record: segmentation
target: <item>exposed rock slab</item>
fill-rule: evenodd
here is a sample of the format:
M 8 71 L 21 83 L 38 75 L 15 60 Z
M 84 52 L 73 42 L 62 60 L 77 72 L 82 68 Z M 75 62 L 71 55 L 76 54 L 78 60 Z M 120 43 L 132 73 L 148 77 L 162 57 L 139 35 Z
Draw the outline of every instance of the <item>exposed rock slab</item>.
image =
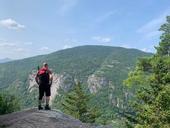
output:
M 35 108 L 33 109 L 25 110 L 23 111 L 9 114 L 0 116 L 0 128 L 2 127 L 5 128 L 112 128 L 109 126 L 96 126 L 89 124 L 82 123 L 82 122 L 72 117 L 62 113 L 62 112 L 55 110 L 48 111 L 42 110 L 40 111 Z

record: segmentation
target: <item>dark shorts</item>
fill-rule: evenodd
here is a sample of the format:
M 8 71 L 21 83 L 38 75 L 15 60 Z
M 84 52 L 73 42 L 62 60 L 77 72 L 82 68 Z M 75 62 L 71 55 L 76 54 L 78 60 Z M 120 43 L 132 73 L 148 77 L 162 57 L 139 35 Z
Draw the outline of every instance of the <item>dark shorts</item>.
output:
M 51 88 L 50 90 L 51 86 L 48 84 L 42 84 L 40 85 L 39 86 L 39 100 L 43 100 L 42 99 L 45 93 L 45 96 L 51 96 Z

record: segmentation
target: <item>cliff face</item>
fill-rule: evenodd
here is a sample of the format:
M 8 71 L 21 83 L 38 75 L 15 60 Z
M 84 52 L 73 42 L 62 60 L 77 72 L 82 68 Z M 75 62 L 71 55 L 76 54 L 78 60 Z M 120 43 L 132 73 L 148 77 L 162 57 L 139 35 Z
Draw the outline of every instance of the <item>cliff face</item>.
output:
M 130 94 L 122 89 L 115 87 L 112 81 L 110 81 L 105 77 L 98 76 L 94 74 L 93 74 L 89 76 L 87 80 L 88 89 L 89 89 L 91 93 L 97 93 L 104 88 L 109 88 L 109 92 L 105 92 L 108 93 L 109 103 L 116 107 L 123 108 L 124 106 L 124 101 L 125 103 L 128 99 L 128 95 Z M 50 104 L 52 104 L 56 96 L 59 95 L 58 90 L 61 89 L 65 92 L 67 92 L 74 86 L 75 82 L 74 77 L 67 73 L 59 74 L 53 73 L 53 83 L 51 87 L 51 97 Z M 38 86 L 35 81 L 36 72 L 35 70 L 28 76 L 29 78 L 29 85 L 28 90 L 30 93 L 36 91 L 34 90 L 38 90 Z M 123 97 L 118 97 L 120 96 L 116 94 L 119 90 L 119 93 L 123 95 Z
M 97 93 L 97 91 L 106 86 L 109 86 L 109 82 L 105 77 L 101 77 L 95 76 L 94 74 L 90 76 L 89 76 L 87 81 L 88 85 L 88 87 L 91 93 Z
M 45 111 L 43 110 L 39 111 L 36 109 L 28 109 L 30 110 L 26 110 L 19 112 L 13 113 L 1 116 L 0 117 L 0 127 L 7 128 L 44 128 L 111 128 L 111 126 L 97 126 L 89 124 L 82 123 L 82 122 L 70 116 L 66 115 L 59 111 L 55 110 L 49 111 Z

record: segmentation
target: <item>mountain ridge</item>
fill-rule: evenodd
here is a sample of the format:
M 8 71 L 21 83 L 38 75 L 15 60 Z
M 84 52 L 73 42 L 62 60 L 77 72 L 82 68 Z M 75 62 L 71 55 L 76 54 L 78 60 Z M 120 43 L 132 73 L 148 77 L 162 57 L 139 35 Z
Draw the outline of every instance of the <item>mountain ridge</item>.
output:
M 47 54 L 37 55 L 29 57 L 18 59 L 12 59 L 8 58 L 0 59 L 1 60 L 7 59 L 11 61 L 10 62 L 16 61 L 20 61 L 32 58 L 34 58 L 46 56 L 51 54 L 55 54 L 56 53 L 65 51 L 71 49 L 75 49 L 83 47 L 88 47 L 86 48 L 91 47 L 98 47 L 113 48 L 120 48 L 130 50 L 135 50 L 135 51 L 144 53 L 153 54 L 152 52 L 146 52 L 139 49 L 133 48 L 129 48 L 118 46 L 112 46 L 98 45 L 84 45 L 80 46 L 77 46 L 65 49 L 61 49 Z M 3 63 L 8 63 L 9 61 L 5 62 Z

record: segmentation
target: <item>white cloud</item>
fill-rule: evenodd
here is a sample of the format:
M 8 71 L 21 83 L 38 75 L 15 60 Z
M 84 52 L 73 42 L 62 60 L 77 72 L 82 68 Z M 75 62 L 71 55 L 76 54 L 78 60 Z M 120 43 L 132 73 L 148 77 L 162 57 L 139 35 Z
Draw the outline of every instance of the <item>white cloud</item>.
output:
M 143 49 L 139 49 L 142 50 L 144 52 L 153 52 L 151 49 L 147 48 L 141 48 Z
M 159 31 L 150 31 L 152 32 L 148 32 L 145 36 L 147 38 L 157 37 L 161 35 L 161 32 Z
M 42 47 L 38 50 L 42 51 L 46 51 L 51 49 L 50 48 L 46 46 Z
M 81 42 L 76 39 L 70 38 L 67 39 L 66 39 L 62 42 L 65 44 L 75 44 Z
M 24 48 L 18 43 L 14 41 L 11 41 L 13 42 L 4 39 L 0 39 L 0 58 L 8 57 L 9 58 L 14 58 L 12 59 L 17 58 L 21 58 L 26 57 L 26 54 L 27 56 L 29 50 L 25 48 Z
M 34 43 L 32 42 L 25 42 L 24 45 L 32 45 Z
M 5 42 L 6 42 L 8 41 L 2 38 L 0 38 L 0 43 Z
M 160 32 L 158 31 L 160 27 L 164 22 L 165 24 L 166 18 L 166 16 L 170 14 L 170 9 L 167 10 L 158 17 L 153 19 L 139 28 L 137 31 L 139 33 L 141 33 L 145 35 L 145 37 L 149 38 L 154 37 L 160 35 Z
M 144 48 L 140 50 L 143 50 L 141 51 L 147 52 L 147 48 Z
M 107 20 L 117 12 L 118 11 L 111 11 L 107 12 L 104 14 L 96 18 L 96 22 L 99 23 L 103 22 Z
M 119 47 L 128 48 L 133 48 L 129 45 L 125 44 L 124 44 Z
M 113 40 L 109 37 L 103 37 L 99 36 L 96 36 L 92 37 L 92 39 L 103 43 L 108 43 L 112 41 Z
M 0 47 L 16 47 L 17 45 L 13 43 L 0 43 Z
M 78 0 L 59 0 L 59 3 L 58 12 L 60 15 L 64 15 L 72 9 L 78 4 Z
M 0 48 L 4 49 L 8 49 L 8 48 L 12 49 L 18 47 L 18 44 L 15 42 L 11 42 L 7 40 L 3 39 L 0 39 Z
M 25 49 L 20 47 L 15 43 L 11 43 L 7 42 L 3 43 L 0 42 L 0 47 L 1 51 L 6 51 L 17 52 L 21 52 L 25 51 Z
M 23 52 L 27 51 L 23 48 L 19 48 L 21 47 L 17 48 L 14 50 L 17 52 Z
M 9 18 L 9 19 L 0 20 L 0 26 L 10 29 L 21 30 L 19 29 L 24 29 L 25 27 L 25 26 L 18 23 L 14 20 Z
M 148 48 L 139 48 L 135 46 L 132 46 L 128 44 L 123 44 L 119 46 L 124 48 L 131 49 L 138 49 L 144 52 L 148 52 L 153 53 L 154 51 L 153 47 L 152 46 L 148 46 Z
M 161 15 L 161 17 L 154 19 L 145 24 L 138 29 L 137 32 L 142 33 L 149 32 L 147 31 L 152 31 L 159 28 L 160 25 L 165 22 L 165 17 L 164 16 L 162 17 Z
M 67 49 L 73 47 L 70 45 L 65 45 L 64 44 L 63 49 Z

